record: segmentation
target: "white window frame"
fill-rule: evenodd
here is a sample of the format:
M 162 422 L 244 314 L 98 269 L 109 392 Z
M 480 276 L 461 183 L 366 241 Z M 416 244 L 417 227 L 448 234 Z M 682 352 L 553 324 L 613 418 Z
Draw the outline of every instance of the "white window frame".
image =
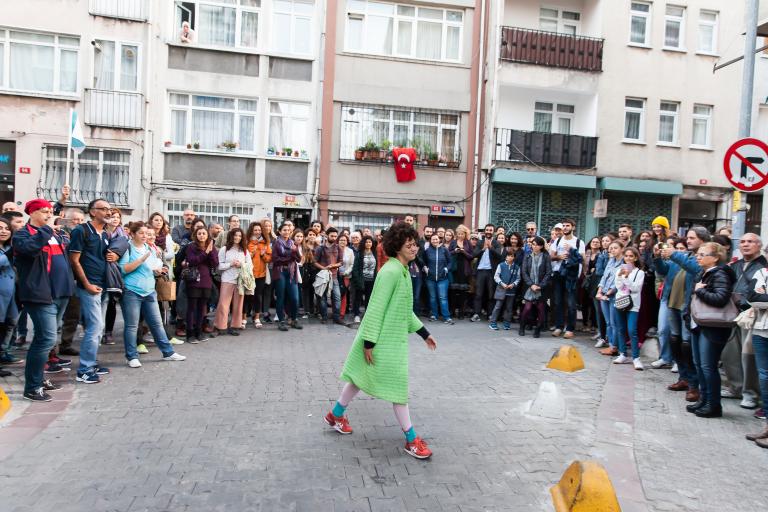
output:
M 365 2 L 365 9 L 358 9 L 347 7 L 345 19 L 345 35 L 344 52 L 402 58 L 434 62 L 444 62 L 457 63 L 462 62 L 463 52 L 464 22 L 467 13 L 461 9 L 450 9 L 431 6 L 420 6 L 393 3 L 392 25 L 392 47 L 390 53 L 376 53 L 363 49 L 357 50 L 350 47 L 349 33 L 350 17 L 363 17 L 363 34 L 365 34 L 368 15 L 368 0 L 360 0 Z M 440 23 L 442 28 L 441 43 L 441 57 L 437 59 L 429 59 L 417 56 L 416 51 L 418 27 L 419 20 L 432 23 Z M 399 27 L 400 22 L 412 23 L 410 53 L 398 53 Z M 457 58 L 453 59 L 446 56 L 449 27 L 459 28 L 459 45 Z M 420 9 L 425 9 L 442 11 L 442 20 L 438 22 L 436 19 L 419 17 Z M 415 12 L 413 16 L 398 14 L 398 7 L 412 8 Z M 448 20 L 448 12 L 453 13 L 460 13 L 462 18 L 460 22 Z M 386 16 L 376 12 L 376 16 L 384 17 Z
M 701 42 L 700 36 L 697 40 L 697 53 L 707 55 L 718 55 L 718 41 L 719 19 L 719 11 L 701 9 L 699 13 L 699 18 L 698 22 L 699 34 L 701 33 L 701 28 L 704 26 L 712 27 L 712 39 L 711 44 L 712 48 L 709 50 L 702 49 L 700 44 Z M 711 21 L 702 19 L 703 14 L 715 15 L 715 20 Z
M 657 140 L 657 145 L 666 146 L 679 147 L 679 135 L 680 117 L 681 103 L 677 101 L 667 100 L 661 100 L 659 104 L 659 128 Z M 664 118 L 671 118 L 673 122 L 673 141 L 664 141 L 660 139 L 662 120 Z M 662 104 L 668 104 L 675 105 L 675 110 L 662 110 Z
M 709 150 L 713 148 L 711 142 L 712 138 L 713 116 L 714 106 L 705 104 L 695 103 L 692 108 L 691 137 L 691 143 L 690 148 L 695 149 L 702 149 Z M 694 144 L 693 139 L 695 122 L 698 121 L 705 121 L 706 125 L 706 139 L 705 144 Z M 695 113 L 696 107 L 705 107 L 709 109 L 709 114 L 707 115 Z
M 114 83 L 112 89 L 96 88 L 92 81 L 88 85 L 89 87 L 100 90 L 107 90 L 132 93 L 140 93 L 142 90 L 142 59 L 143 49 L 140 42 L 125 41 L 99 37 L 94 39 L 97 42 L 105 41 L 115 43 L 115 61 L 113 71 L 114 77 Z M 122 64 L 122 50 L 124 46 L 135 46 L 137 51 L 136 62 L 137 69 L 136 86 L 134 90 L 122 88 L 121 78 Z M 91 55 L 91 79 L 95 81 L 96 67 L 96 49 L 94 45 Z
M 460 157 L 461 137 L 461 112 L 419 110 L 421 111 L 413 111 L 402 108 L 373 105 L 364 105 L 342 104 L 342 122 L 340 139 L 339 158 L 343 160 L 354 160 L 354 150 L 368 141 L 360 139 L 353 141 L 346 140 L 349 132 L 345 128 L 345 123 L 356 122 L 362 123 L 366 121 L 351 120 L 347 116 L 350 108 L 357 110 L 363 109 L 380 110 L 388 111 L 389 119 L 375 118 L 370 115 L 367 119 L 369 123 L 388 123 L 388 131 L 387 138 L 394 145 L 398 144 L 399 140 L 395 140 L 395 125 L 408 127 L 408 143 L 414 140 L 416 126 L 428 126 L 437 128 L 437 147 L 431 148 L 433 152 L 437 153 L 439 158 L 444 158 L 459 162 Z M 453 148 L 443 148 L 443 129 L 455 131 L 455 140 Z M 432 123 L 416 120 L 417 114 L 438 115 L 437 123 Z M 395 119 L 395 112 L 409 114 L 409 120 Z M 443 116 L 456 116 L 456 124 L 449 124 L 444 121 Z M 367 127 L 363 127 L 360 135 L 364 135 Z
M 646 113 L 647 99 L 636 97 L 625 97 L 624 115 L 624 119 L 622 135 L 622 142 L 640 144 L 645 144 L 645 131 Z M 640 113 L 640 120 L 637 139 L 626 138 L 627 113 Z M 641 101 L 643 106 L 639 108 L 626 106 L 628 100 Z
M 573 9 L 567 9 L 544 4 L 540 6 L 539 19 L 539 29 L 542 30 L 541 25 L 541 20 L 545 19 L 556 22 L 557 26 L 557 33 L 577 36 L 581 34 L 581 17 L 582 13 L 580 11 Z M 543 16 L 541 12 L 542 9 L 552 10 L 558 12 L 556 17 Z M 562 16 L 566 12 L 573 13 L 579 16 L 579 20 L 567 20 Z M 565 31 L 565 25 L 571 25 L 575 27 L 575 33 L 571 34 Z
M 665 8 L 664 29 L 662 43 L 662 48 L 665 50 L 680 51 L 686 51 L 685 39 L 686 35 L 686 24 L 685 22 L 687 9 L 685 6 L 672 4 L 667 4 Z M 668 23 L 680 23 L 679 33 L 678 46 L 669 46 L 666 42 L 666 34 Z M 670 8 L 681 9 L 682 13 L 680 16 L 668 14 L 666 10 Z
M 190 23 L 190 27 L 195 33 L 195 37 L 193 45 L 200 45 L 206 47 L 212 47 L 224 49 L 235 49 L 255 51 L 260 49 L 262 41 L 263 13 L 261 4 L 257 6 L 241 5 L 242 0 L 232 0 L 229 2 L 213 0 L 189 0 L 182 3 L 194 3 L 194 27 Z M 216 7 L 222 7 L 235 9 L 235 41 L 233 46 L 220 45 L 200 42 L 200 33 L 199 26 L 201 5 L 206 5 Z M 242 38 L 241 32 L 242 28 L 242 12 L 256 13 L 258 17 L 256 40 L 255 46 L 245 46 L 241 44 Z M 176 27 L 176 6 L 181 6 L 182 0 L 174 1 L 174 15 L 172 18 L 173 27 L 172 36 L 174 42 L 179 42 L 179 34 L 181 30 L 181 22 Z
M 312 107 L 310 103 L 293 101 L 289 100 L 284 100 L 273 98 L 268 101 L 267 110 L 268 108 L 267 132 L 267 153 L 269 150 L 269 145 L 271 125 L 271 121 L 273 117 L 279 117 L 283 119 L 283 123 L 288 122 L 291 126 L 296 121 L 305 121 L 307 133 L 305 133 L 306 147 L 293 146 L 295 141 L 290 142 L 291 149 L 299 152 L 299 159 L 306 160 L 308 159 L 310 140 L 310 136 L 309 132 L 310 126 L 310 121 L 312 113 Z M 295 105 L 299 105 L 307 107 L 307 116 L 305 117 L 290 115 L 280 114 L 272 112 L 272 103 Z M 280 148 L 274 147 L 275 152 L 280 152 L 285 148 Z
M 72 188 L 73 204 L 86 204 L 90 201 L 78 201 L 81 191 L 79 174 L 81 163 L 85 161 L 91 164 L 96 164 L 98 171 L 96 186 L 94 191 L 89 190 L 89 192 L 95 192 L 95 196 L 106 196 L 124 193 L 126 198 L 126 202 L 109 201 L 115 206 L 126 207 L 130 204 L 131 174 L 131 150 L 124 148 L 88 147 L 86 151 L 98 151 L 98 160 L 90 160 L 74 154 L 68 176 L 64 175 L 62 184 L 68 181 Z M 102 189 L 104 182 L 103 178 L 105 160 L 104 155 L 105 151 L 119 152 L 128 154 L 127 162 L 110 162 L 111 165 L 127 168 L 128 177 L 125 181 L 125 190 L 119 191 L 106 191 Z M 47 174 L 54 171 L 48 169 L 48 162 L 55 162 L 63 165 L 66 174 L 66 156 L 60 158 L 48 158 L 47 149 L 52 148 L 64 149 L 64 154 L 66 155 L 66 146 L 59 144 L 43 144 L 42 164 L 47 181 Z M 52 201 L 58 197 L 50 197 Z
M 61 95 L 75 97 L 79 96 L 80 86 L 80 35 L 59 34 L 4 27 L 0 27 L 0 50 L 2 54 L 3 69 L 0 70 L 0 90 L 12 92 L 28 93 L 34 95 Z M 53 87 L 51 91 L 28 90 L 11 88 L 10 82 L 11 56 L 11 44 L 22 44 L 36 46 L 52 47 L 54 51 Z M 60 90 L 61 64 L 61 51 L 75 52 L 77 57 L 75 91 L 64 91 Z M 11 32 L 25 33 L 45 36 L 55 38 L 53 43 L 31 41 L 15 39 L 11 36 Z M 78 39 L 78 45 L 61 44 L 59 38 L 67 38 Z
M 164 214 L 166 218 L 171 226 L 180 225 L 183 221 L 183 211 L 189 208 L 193 209 L 197 215 L 203 218 L 209 223 L 218 223 L 225 226 L 228 219 L 231 215 L 237 215 L 241 221 L 241 225 L 244 229 L 253 221 L 257 220 L 256 207 L 254 204 L 178 199 L 166 199 L 163 201 L 164 207 Z
M 295 3 L 309 4 L 316 10 L 315 0 L 284 0 L 291 2 L 291 11 L 278 10 L 272 2 L 273 9 L 271 23 L 271 47 L 273 51 L 282 54 L 305 55 L 312 55 L 315 51 L 313 35 L 315 24 L 315 12 L 311 15 L 300 14 L 295 12 Z M 291 19 L 290 26 L 290 34 L 291 48 L 287 53 L 285 50 L 277 48 L 275 39 L 276 31 L 276 24 L 274 21 L 274 14 L 285 14 L 289 15 Z M 295 39 L 296 23 L 296 19 L 309 19 L 312 33 L 307 35 L 310 41 L 310 47 L 307 53 L 299 52 L 293 47 Z
M 172 145 L 173 148 L 186 150 L 186 145 L 196 143 L 192 138 L 192 113 L 194 110 L 233 113 L 233 142 L 238 142 L 238 147 L 233 151 L 227 151 L 224 147 L 210 148 L 202 148 L 193 151 L 220 152 L 227 154 L 237 153 L 244 154 L 254 154 L 258 153 L 259 127 L 258 109 L 260 100 L 256 97 L 240 97 L 187 92 L 173 90 L 168 92 L 168 106 L 167 115 L 168 136 L 165 140 L 172 141 L 172 112 L 177 111 L 186 111 L 185 128 L 185 141 L 183 146 L 177 145 Z M 240 142 L 240 115 L 254 118 L 254 131 L 253 150 L 242 150 Z M 192 106 L 192 96 L 212 97 L 230 99 L 235 101 L 235 109 L 229 109 L 210 107 Z M 170 97 L 174 94 L 188 96 L 188 105 L 173 104 Z M 253 111 L 240 109 L 240 100 L 257 102 L 257 109 Z
M 632 0 L 630 3 L 629 30 L 629 41 L 627 45 L 650 48 L 652 21 L 652 12 L 653 8 L 652 3 L 645 1 L 640 1 Z M 641 18 L 645 19 L 645 36 L 643 42 L 638 42 L 632 41 L 632 24 L 633 18 Z M 632 7 L 633 4 L 640 4 L 648 6 L 648 12 L 634 10 Z
M 550 131 L 546 133 L 569 135 L 573 135 L 573 130 L 575 118 L 575 104 L 558 103 L 547 101 L 534 101 L 534 122 L 533 127 L 536 128 L 535 117 L 537 113 L 550 115 L 551 119 L 550 124 Z M 561 133 L 559 130 L 559 121 L 562 119 L 570 119 L 570 133 Z M 537 109 L 537 104 L 544 104 L 552 106 L 551 110 L 543 109 Z M 574 112 L 565 112 L 561 110 L 561 107 L 566 107 L 572 109 Z

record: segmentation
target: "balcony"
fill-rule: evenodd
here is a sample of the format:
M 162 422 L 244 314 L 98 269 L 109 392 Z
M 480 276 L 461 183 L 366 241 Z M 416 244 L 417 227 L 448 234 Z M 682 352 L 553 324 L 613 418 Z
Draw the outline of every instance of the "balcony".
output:
M 501 27 L 501 40 L 500 59 L 504 61 L 525 63 L 590 72 L 602 71 L 603 39 L 512 27 Z
M 134 129 L 143 129 L 144 99 L 141 93 L 93 89 L 85 89 L 85 117 L 84 122 L 89 125 L 115 128 Z
M 89 13 L 93 15 L 130 20 L 145 22 L 149 19 L 149 5 L 148 0 L 90 0 L 89 5 Z
M 596 166 L 597 137 L 591 137 L 498 128 L 495 131 L 496 146 L 494 158 L 494 162 L 525 162 L 540 165 L 547 165 L 578 168 L 592 168 Z

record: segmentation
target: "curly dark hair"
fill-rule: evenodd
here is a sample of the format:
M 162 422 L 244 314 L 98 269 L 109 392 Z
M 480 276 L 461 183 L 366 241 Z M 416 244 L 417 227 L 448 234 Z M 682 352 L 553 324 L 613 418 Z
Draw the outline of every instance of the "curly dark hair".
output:
M 234 228 L 227 233 L 226 240 L 226 249 L 227 251 L 236 245 L 241 249 L 243 253 L 247 253 L 247 244 L 245 234 L 241 228 Z M 235 245 L 234 238 L 235 234 L 239 232 L 241 235 L 241 239 L 239 243 Z
M 418 234 L 414 228 L 402 221 L 393 224 L 384 234 L 382 242 L 383 244 L 385 254 L 390 257 L 396 257 L 398 252 L 399 252 L 408 240 L 418 241 Z

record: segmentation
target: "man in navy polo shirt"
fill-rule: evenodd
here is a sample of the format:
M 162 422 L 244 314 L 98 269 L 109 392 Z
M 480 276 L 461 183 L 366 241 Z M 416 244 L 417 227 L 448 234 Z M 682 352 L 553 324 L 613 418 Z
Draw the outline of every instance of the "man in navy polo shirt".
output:
M 80 350 L 80 361 L 76 381 L 84 383 L 96 383 L 100 381 L 99 375 L 109 374 L 109 369 L 98 366 L 97 357 L 99 343 L 104 326 L 103 308 L 106 304 L 107 295 L 105 289 L 106 282 L 107 262 L 117 261 L 117 255 L 107 250 L 109 238 L 105 228 L 106 222 L 110 214 L 110 205 L 105 199 L 94 199 L 87 207 L 91 220 L 72 229 L 69 256 L 77 283 L 77 292 L 80 302 L 81 314 L 84 321 L 85 331 Z

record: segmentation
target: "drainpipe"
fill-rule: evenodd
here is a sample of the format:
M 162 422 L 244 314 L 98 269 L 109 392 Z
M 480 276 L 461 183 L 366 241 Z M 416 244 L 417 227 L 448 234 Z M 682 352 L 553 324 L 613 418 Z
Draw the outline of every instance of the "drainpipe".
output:
M 481 127 L 481 116 L 482 98 L 484 90 L 483 82 L 483 78 L 485 63 L 485 34 L 486 12 L 486 0 L 481 0 L 481 6 L 479 24 L 480 33 L 479 42 L 477 81 L 477 88 L 475 110 L 475 138 L 473 152 L 473 173 L 471 195 L 471 219 L 470 230 L 476 225 L 479 199 L 479 195 L 476 190 L 478 185 L 479 176 L 481 169 L 480 141 L 482 132 Z

